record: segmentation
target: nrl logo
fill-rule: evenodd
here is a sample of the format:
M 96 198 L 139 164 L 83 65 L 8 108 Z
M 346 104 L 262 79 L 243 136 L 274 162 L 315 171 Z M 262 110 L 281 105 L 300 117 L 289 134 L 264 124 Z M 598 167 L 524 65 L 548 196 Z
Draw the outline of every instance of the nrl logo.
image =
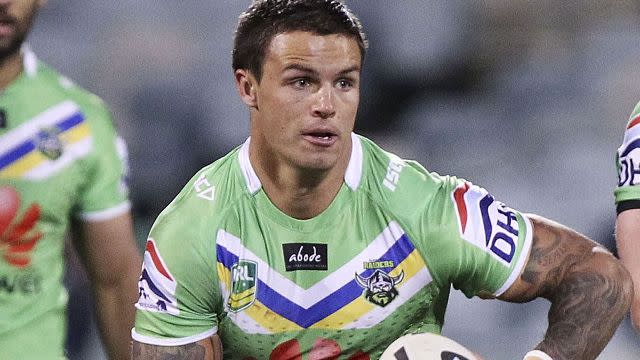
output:
M 361 287 L 365 289 L 364 295 L 366 299 L 372 303 L 382 307 L 384 307 L 393 301 L 398 294 L 398 290 L 394 287 L 404 279 L 404 270 L 397 276 L 393 277 L 383 271 L 376 269 L 370 277 L 364 278 L 356 273 L 355 276 L 356 281 Z
M 45 128 L 40 130 L 35 141 L 37 149 L 45 156 L 51 160 L 56 160 L 62 155 L 64 146 L 62 142 L 59 138 L 59 131 L 54 128 Z
M 239 260 L 239 262 L 233 265 L 231 269 L 232 280 L 231 291 L 227 304 L 230 311 L 235 313 L 244 310 L 253 304 L 256 298 L 257 282 L 257 263 L 249 260 Z

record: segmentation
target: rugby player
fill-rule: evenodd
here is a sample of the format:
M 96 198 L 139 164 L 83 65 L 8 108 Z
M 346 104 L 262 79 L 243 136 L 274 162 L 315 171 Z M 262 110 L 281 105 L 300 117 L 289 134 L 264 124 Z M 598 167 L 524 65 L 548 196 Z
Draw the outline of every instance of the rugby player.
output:
M 386 152 L 369 139 L 353 133 L 360 92 L 361 72 L 367 45 L 359 20 L 338 0 L 256 0 L 239 18 L 233 53 L 233 68 L 238 94 L 250 111 L 250 138 L 230 153 L 198 172 L 156 220 L 146 244 L 134 330 L 133 359 L 377 359 L 393 341 L 408 333 L 440 333 L 451 285 L 467 295 L 522 303 L 542 296 L 551 302 L 546 335 L 525 359 L 594 359 L 606 345 L 629 308 L 633 285 L 623 265 L 601 246 L 577 232 L 545 218 L 511 209 L 471 182 L 430 172 L 419 164 Z
M 72 229 L 75 246 L 88 272 L 94 296 L 100 330 L 109 359 L 127 359 L 130 354 L 130 332 L 135 312 L 133 308 L 138 293 L 136 287 L 141 261 L 134 239 L 127 187 L 125 182 L 126 150 L 124 142 L 116 135 L 110 113 L 99 98 L 80 88 L 38 59 L 23 43 L 44 0 L 0 0 L 0 149 L 0 359 L 63 359 L 66 327 L 66 305 L 70 300 L 62 282 L 65 266 L 63 252 L 66 232 Z

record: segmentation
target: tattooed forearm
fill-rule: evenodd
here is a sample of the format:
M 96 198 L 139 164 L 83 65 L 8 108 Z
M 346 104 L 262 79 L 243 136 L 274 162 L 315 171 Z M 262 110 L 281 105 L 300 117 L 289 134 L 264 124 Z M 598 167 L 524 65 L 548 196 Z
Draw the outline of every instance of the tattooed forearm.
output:
M 582 271 L 570 274 L 562 282 L 552 300 L 552 305 L 548 315 L 549 325 L 544 341 L 538 347 L 551 355 L 555 359 L 595 359 L 609 341 L 627 311 L 629 302 L 625 297 L 626 290 L 623 282 L 618 279 L 612 279 L 605 275 L 595 272 Z
M 179 346 L 158 346 L 140 343 L 134 340 L 132 351 L 132 359 L 144 359 L 167 360 L 181 359 L 196 360 L 204 360 L 206 351 L 204 346 L 196 343 Z
M 539 297 L 551 298 L 567 270 L 574 264 L 591 255 L 591 248 L 597 244 L 587 240 L 575 242 L 571 237 L 580 237 L 580 235 L 566 228 L 558 227 L 554 223 L 534 219 L 535 231 L 529 260 L 520 278 L 528 284 L 528 291 L 522 295 L 524 301 Z
M 613 256 L 605 251 L 593 251 L 597 244 L 574 231 L 544 219 L 533 217 L 535 232 L 530 258 L 519 280 L 527 284 L 524 291 L 514 294 L 510 300 L 523 301 L 537 297 L 548 298 L 552 303 L 548 316 L 549 324 L 544 340 L 536 347 L 551 355 L 553 359 L 595 359 L 606 345 L 626 313 L 630 305 L 632 290 L 629 274 Z

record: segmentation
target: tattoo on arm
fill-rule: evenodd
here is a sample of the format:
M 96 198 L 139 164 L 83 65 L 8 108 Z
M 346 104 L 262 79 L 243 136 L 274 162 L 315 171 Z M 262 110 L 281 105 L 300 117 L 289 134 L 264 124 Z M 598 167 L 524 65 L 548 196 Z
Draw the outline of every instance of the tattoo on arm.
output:
M 616 317 L 618 313 L 626 313 L 623 301 L 619 301 L 622 288 L 615 282 L 598 273 L 588 272 L 578 272 L 572 274 L 560 284 L 554 301 L 549 312 L 549 325 L 545 339 L 541 345 L 551 352 L 558 354 L 557 359 L 575 359 L 577 355 L 582 354 L 579 358 L 584 359 L 596 358 L 607 343 L 622 319 L 603 321 L 611 316 Z
M 628 275 L 611 255 L 602 253 L 594 253 L 593 248 L 598 245 L 585 237 L 569 229 L 547 221 L 533 219 L 535 227 L 533 246 L 529 261 L 520 278 L 530 286 L 520 300 L 525 300 L 536 297 L 545 297 L 552 302 L 548 317 L 549 325 L 543 341 L 537 347 L 548 353 L 555 359 L 595 359 L 609 341 L 628 309 L 630 298 Z
M 141 342 L 134 341 L 132 351 L 133 359 L 179 360 L 177 359 L 196 360 L 205 360 L 205 347 L 197 343 L 188 344 L 179 346 L 159 346 L 140 343 Z

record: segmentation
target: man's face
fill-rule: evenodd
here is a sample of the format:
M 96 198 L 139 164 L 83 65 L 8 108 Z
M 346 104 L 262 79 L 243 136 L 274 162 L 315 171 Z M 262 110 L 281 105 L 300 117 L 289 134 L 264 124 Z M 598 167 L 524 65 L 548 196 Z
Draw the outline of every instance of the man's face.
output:
M 26 37 L 38 10 L 44 4 L 45 0 L 0 0 L 0 60 L 2 60 L 18 51 L 21 45 Z
M 341 159 L 348 161 L 351 147 L 350 135 L 353 130 L 359 99 L 361 56 L 357 42 L 351 38 L 339 35 L 316 35 L 308 32 L 296 31 L 277 35 L 272 40 L 266 52 L 263 67 L 262 79 L 256 86 L 256 102 L 253 110 L 252 125 L 252 144 L 257 143 L 255 149 L 277 161 L 283 161 L 298 168 L 314 170 L 330 170 Z

